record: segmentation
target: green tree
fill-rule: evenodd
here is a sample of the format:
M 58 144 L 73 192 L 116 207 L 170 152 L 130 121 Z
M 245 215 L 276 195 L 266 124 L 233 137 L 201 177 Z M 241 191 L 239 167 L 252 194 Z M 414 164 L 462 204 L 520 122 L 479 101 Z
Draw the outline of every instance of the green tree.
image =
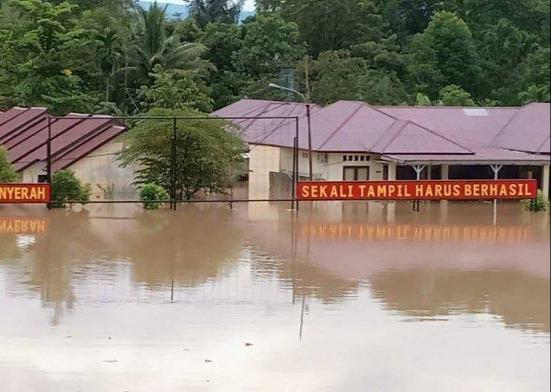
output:
M 237 24 L 244 0 L 233 1 L 223 0 L 191 0 L 190 5 L 190 15 L 201 28 L 205 27 L 210 23 L 219 22 L 224 23 Z
M 480 30 L 477 46 L 480 57 L 481 71 L 480 81 L 484 96 L 498 101 L 504 105 L 515 105 L 519 103 L 517 97 L 518 93 L 523 87 L 523 75 L 529 71 L 526 66 L 526 58 L 538 48 L 537 37 L 516 27 L 508 19 L 499 19 L 496 23 Z
M 313 63 L 311 81 L 311 96 L 313 101 L 323 105 L 332 103 L 339 100 L 354 100 L 359 99 L 358 80 L 364 73 L 366 69 L 366 65 L 364 59 L 351 57 L 350 52 L 346 50 L 332 51 L 321 53 L 318 60 Z
M 292 67 L 304 54 L 303 47 L 299 40 L 298 30 L 296 24 L 287 22 L 283 19 L 274 15 L 265 16 L 260 15 L 249 20 L 242 26 L 243 32 L 243 42 L 240 50 L 234 54 L 233 60 L 238 71 L 246 75 L 257 76 L 264 74 L 276 75 L 283 68 Z
M 408 70 L 413 80 L 415 90 L 424 93 L 432 99 L 437 97 L 440 90 L 447 85 L 454 84 L 461 86 L 468 91 L 476 91 L 479 80 L 480 68 L 478 64 L 475 44 L 471 33 L 466 23 L 453 13 L 444 11 L 434 14 L 426 30 L 414 38 L 409 48 L 409 59 Z
M 177 121 L 175 145 L 176 146 L 175 179 L 176 197 L 180 200 L 188 200 L 200 190 L 216 193 L 225 192 L 241 165 L 243 158 L 244 146 L 241 139 L 224 130 L 225 122 L 221 120 L 198 120 Z M 172 146 L 173 124 L 171 117 L 203 117 L 199 112 L 184 109 L 180 110 L 152 109 L 145 116 L 166 117 L 168 120 L 140 121 L 127 135 L 126 146 L 120 157 L 122 166 L 134 164 L 141 168 L 136 171 L 136 184 L 154 183 L 160 185 L 168 191 L 172 188 Z
M 441 89 L 439 94 L 440 100 L 438 101 L 438 105 L 445 106 L 476 106 L 470 94 L 457 85 L 450 85 Z
M 416 95 L 416 99 L 415 106 L 431 106 L 432 104 L 432 103 L 429 97 L 424 94 L 420 93 L 417 93 Z
M 313 64 L 311 79 L 311 95 L 313 101 L 325 105 L 340 100 L 361 100 L 373 104 L 380 104 L 384 105 L 401 104 L 410 100 L 403 84 L 395 72 L 378 69 L 370 68 L 369 62 L 362 58 L 351 56 L 350 50 L 323 52 Z
M 8 183 L 17 181 L 18 176 L 17 172 L 16 172 L 8 158 L 8 153 L 6 149 L 2 146 L 0 146 L 0 183 Z
M 152 87 L 142 86 L 141 90 L 141 94 L 144 99 L 142 106 L 147 110 L 153 108 L 178 109 L 190 108 L 206 112 L 212 111 L 212 99 L 206 94 L 204 85 L 201 89 L 199 82 L 198 84 L 195 80 L 194 75 L 190 73 L 186 74 L 180 73 L 176 75 L 165 70 L 158 64 L 151 75 L 154 80 Z
M 142 80 L 146 80 L 158 63 L 168 70 L 204 71 L 210 68 L 210 64 L 201 57 L 207 49 L 200 43 L 183 42 L 177 29 L 173 30 L 171 34 L 167 34 L 166 6 L 162 7 L 154 2 L 148 10 L 138 7 L 137 16 L 137 21 L 134 33 L 134 54 L 132 64 L 137 69 Z
M 240 98 L 240 91 L 246 84 L 247 77 L 240 76 L 236 69 L 236 65 L 234 59 L 234 53 L 238 53 L 241 49 L 243 45 L 242 27 L 237 25 L 220 23 L 209 23 L 204 30 L 201 41 L 207 48 L 204 56 L 216 69 L 209 73 L 207 80 L 212 90 L 212 96 L 215 108 L 223 107 L 232 103 Z
M 296 24 L 286 21 L 276 15 L 260 15 L 249 19 L 241 26 L 243 39 L 241 49 L 232 55 L 232 67 L 234 71 L 225 72 L 226 77 L 231 78 L 237 74 L 237 85 L 240 95 L 257 98 L 269 99 L 283 96 L 280 92 L 268 87 L 269 82 L 277 82 L 283 70 L 293 69 L 296 63 L 304 54 L 304 46 L 300 43 L 298 31 Z
M 288 0 L 279 2 L 267 1 L 261 1 L 257 3 L 261 10 L 271 10 L 275 9 L 287 20 L 296 24 L 300 33 L 300 39 L 308 43 L 311 54 L 317 56 L 320 52 L 342 49 L 348 49 L 352 45 L 358 44 L 367 41 L 380 41 L 386 34 L 384 27 L 384 21 L 379 8 L 374 0 Z
M 38 0 L 11 0 L 3 6 L 0 15 L 0 85 L 0 94 L 8 105 L 36 106 L 40 105 L 47 106 L 53 113 L 63 113 L 77 108 L 81 110 L 91 110 L 99 98 L 93 93 L 88 94 L 79 74 L 79 66 L 92 59 L 70 57 L 76 48 L 85 46 L 88 40 L 76 26 L 73 17 L 74 6 L 66 1 L 56 5 L 49 2 Z
M 61 208 L 68 204 L 77 203 L 85 203 L 90 200 L 91 189 L 89 184 L 82 184 L 80 180 L 76 177 L 74 172 L 70 170 L 59 170 L 53 174 L 51 186 L 51 197 L 52 205 L 57 208 Z

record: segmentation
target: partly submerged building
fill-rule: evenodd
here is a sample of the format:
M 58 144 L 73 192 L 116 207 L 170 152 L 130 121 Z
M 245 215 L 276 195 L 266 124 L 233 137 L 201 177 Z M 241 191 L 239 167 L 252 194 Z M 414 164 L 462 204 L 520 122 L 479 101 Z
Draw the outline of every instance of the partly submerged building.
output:
M 311 142 L 313 154 L 313 178 L 319 180 L 377 180 L 416 179 L 416 173 L 412 168 L 422 169 L 421 178 L 432 179 L 475 179 L 494 178 L 494 170 L 499 170 L 499 178 L 535 178 L 545 195 L 549 195 L 550 135 L 550 105 L 546 103 L 532 103 L 522 107 L 401 107 L 371 106 L 362 102 L 340 101 L 323 108 L 311 105 Z M 305 104 L 244 99 L 212 113 L 219 117 L 228 117 L 249 145 L 250 197 L 268 197 L 275 173 L 287 175 L 292 172 L 294 138 L 298 134 L 299 159 L 298 169 L 301 179 L 309 178 L 308 124 Z M 298 117 L 298 132 L 297 121 L 289 117 Z
M 132 185 L 134 178 L 132 170 L 120 168 L 117 156 L 122 147 L 121 135 L 126 131 L 126 127 L 109 116 L 91 116 L 80 114 L 69 114 L 66 119 L 51 118 L 51 167 L 53 172 L 64 169 L 72 169 L 80 180 L 92 186 L 92 195 L 101 198 L 111 198 L 115 193 L 119 196 L 134 193 Z M 17 171 L 21 173 L 23 182 L 45 182 L 47 178 L 46 166 L 47 162 L 48 116 L 45 108 L 23 108 L 15 107 L 0 114 L 0 146 L 7 148 L 9 159 Z

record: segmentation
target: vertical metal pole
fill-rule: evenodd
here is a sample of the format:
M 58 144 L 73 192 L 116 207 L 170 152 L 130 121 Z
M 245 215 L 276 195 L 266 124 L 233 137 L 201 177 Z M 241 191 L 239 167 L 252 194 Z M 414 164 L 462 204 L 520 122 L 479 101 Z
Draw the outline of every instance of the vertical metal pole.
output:
M 176 211 L 177 207 L 176 196 L 177 198 L 176 185 L 176 147 L 177 125 L 177 119 L 173 117 L 173 132 L 171 140 L 171 149 L 172 147 L 171 156 L 171 162 L 172 166 L 171 171 L 171 210 Z
M 49 114 L 47 114 L 47 155 L 46 159 L 47 181 L 48 183 L 51 187 L 52 179 L 51 156 L 51 118 Z M 50 209 L 52 208 L 51 202 L 47 203 L 47 208 Z
M 416 178 L 418 182 L 420 179 L 421 172 L 424 170 L 425 166 L 426 165 L 413 165 L 413 169 L 414 169 L 416 173 Z M 417 213 L 420 209 L 420 201 L 418 200 L 414 200 L 413 203 L 413 211 L 417 211 Z
M 297 140 L 296 136 L 293 140 L 293 149 L 292 176 L 292 190 L 291 199 L 292 199 L 291 204 L 291 209 L 294 210 L 295 197 L 296 183 L 296 172 L 297 174 L 296 165 L 298 152 L 297 149 Z
M 308 143 L 309 165 L 309 180 L 312 181 L 313 179 L 313 167 L 312 146 L 311 124 L 311 119 L 310 104 L 308 103 L 307 102 L 306 107 L 307 122 L 308 138 Z
M 295 119 L 296 128 L 295 131 L 295 136 L 296 142 L 295 140 L 296 148 L 296 161 L 295 168 L 296 172 L 295 177 L 295 181 L 293 185 L 294 187 L 294 198 L 296 198 L 297 191 L 297 187 L 299 180 L 299 126 L 299 119 L 298 115 Z M 298 200 L 294 200 L 296 201 L 296 209 L 298 212 L 299 208 L 299 204 Z M 311 154 L 310 157 L 311 159 Z
M 490 166 L 494 173 L 494 180 L 498 181 L 499 175 L 499 171 L 502 169 L 503 165 L 490 165 Z M 497 199 L 493 199 L 493 226 L 497 225 Z

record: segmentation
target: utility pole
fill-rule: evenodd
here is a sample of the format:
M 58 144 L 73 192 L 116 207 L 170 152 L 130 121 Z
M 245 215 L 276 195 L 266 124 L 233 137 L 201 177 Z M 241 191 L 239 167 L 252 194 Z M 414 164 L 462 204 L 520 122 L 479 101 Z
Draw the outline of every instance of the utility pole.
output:
M 311 115 L 309 99 L 309 93 L 307 92 L 308 96 L 296 90 L 292 89 L 272 83 L 269 83 L 269 87 L 293 93 L 301 97 L 306 107 L 307 126 L 308 140 L 309 169 L 309 179 L 312 180 L 313 178 L 313 166 L 312 158 L 311 123 Z M 297 171 L 298 173 L 298 166 Z

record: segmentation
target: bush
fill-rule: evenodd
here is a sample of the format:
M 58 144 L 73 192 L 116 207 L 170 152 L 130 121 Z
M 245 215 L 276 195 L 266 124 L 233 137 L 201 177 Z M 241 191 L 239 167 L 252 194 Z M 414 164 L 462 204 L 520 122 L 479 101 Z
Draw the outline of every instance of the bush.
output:
M 82 184 L 80 180 L 75 175 L 73 171 L 69 170 L 59 170 L 52 176 L 51 191 L 52 193 L 51 198 L 53 207 L 59 208 L 63 207 L 67 204 L 78 203 L 84 204 L 90 200 L 91 188 L 89 184 Z
M 7 151 L 4 147 L 0 146 L 0 183 L 4 183 L 15 182 L 19 176 L 9 161 Z
M 537 195 L 535 200 L 530 199 L 524 200 L 522 202 L 523 208 L 526 210 L 537 212 L 542 211 L 546 211 L 548 206 L 549 202 L 545 199 L 541 190 L 537 190 Z
M 145 209 L 158 209 L 160 205 L 164 202 L 169 200 L 169 195 L 167 191 L 161 186 L 153 183 L 147 183 L 140 188 L 139 195 Z

